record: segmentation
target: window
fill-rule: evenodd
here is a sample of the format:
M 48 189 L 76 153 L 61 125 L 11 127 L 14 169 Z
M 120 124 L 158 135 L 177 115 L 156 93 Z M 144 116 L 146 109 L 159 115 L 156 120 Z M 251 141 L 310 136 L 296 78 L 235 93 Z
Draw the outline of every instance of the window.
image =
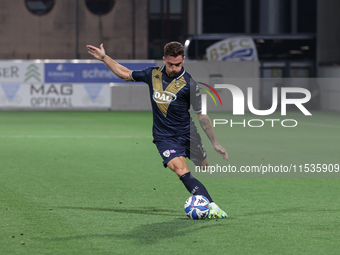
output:
M 298 33 L 315 33 L 316 31 L 317 10 L 316 9 L 317 4 L 316 0 L 299 0 L 298 3 L 297 14 L 298 18 L 297 22 L 298 22 L 297 26 Z
M 317 7 L 317 0 L 222 0 L 203 0 L 203 19 L 202 30 L 204 34 L 225 33 L 258 33 L 265 34 L 316 33 Z
M 149 43 L 149 58 L 154 59 L 160 59 L 163 55 L 163 49 L 165 44 L 171 41 L 178 41 L 183 43 L 184 39 L 187 34 L 187 10 L 188 0 L 149 0 L 149 37 L 148 35 Z
M 113 9 L 115 2 L 115 0 L 86 0 L 86 5 L 89 11 L 96 15 L 104 15 L 108 13 Z
M 42 15 L 46 14 L 52 10 L 54 6 L 55 0 L 25 0 L 25 4 L 28 10 L 32 13 L 36 15 Z
M 245 25 L 244 23 L 245 19 L 245 15 L 244 11 L 245 7 L 245 0 L 230 0 L 226 1 L 214 0 L 203 0 L 203 33 L 240 33 L 244 32 Z

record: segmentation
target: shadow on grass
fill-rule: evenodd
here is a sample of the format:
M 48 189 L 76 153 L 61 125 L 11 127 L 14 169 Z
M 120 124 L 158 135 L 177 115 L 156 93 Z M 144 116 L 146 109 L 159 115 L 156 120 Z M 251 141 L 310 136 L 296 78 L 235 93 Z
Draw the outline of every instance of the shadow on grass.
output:
M 64 206 L 60 206 L 55 208 L 64 209 L 80 210 L 95 211 L 101 211 L 110 212 L 123 213 L 140 214 L 151 215 L 172 216 L 177 217 L 181 217 L 185 218 L 185 215 L 181 214 L 178 213 L 178 210 L 161 209 L 153 207 L 133 208 L 106 208 L 86 207 L 79 207 Z
M 166 239 L 179 238 L 177 237 L 194 235 L 194 233 L 208 233 L 212 231 L 208 228 L 220 227 L 224 227 L 228 226 L 220 221 L 218 222 L 215 220 L 207 220 L 195 221 L 187 219 L 177 219 L 171 221 L 146 224 L 134 227 L 131 231 L 124 234 L 113 233 L 107 234 L 98 234 L 80 235 L 65 237 L 56 238 L 50 239 L 53 241 L 62 242 L 81 239 L 94 238 L 105 238 L 116 239 L 131 240 L 134 244 L 147 245 L 152 245 Z M 194 237 L 192 243 L 196 243 L 195 238 Z M 227 221 L 226 219 L 221 221 Z
M 298 213 L 310 211 L 311 210 L 301 207 L 294 207 L 290 208 L 287 208 L 274 210 L 260 211 L 252 212 L 248 213 L 244 213 L 244 214 L 238 216 L 247 216 L 264 215 L 277 215 L 283 213 Z
M 189 219 L 184 214 L 178 214 L 178 210 L 172 210 L 149 207 L 141 208 L 105 208 L 83 207 L 78 207 L 62 206 L 56 208 L 65 209 L 99 211 L 125 213 L 167 216 L 173 216 L 177 218 L 166 222 L 161 222 L 139 225 L 125 233 L 112 233 L 100 234 L 78 235 L 65 237 L 53 238 L 52 241 L 62 242 L 81 239 L 96 238 L 105 238 L 116 239 L 131 240 L 135 243 L 140 244 L 154 244 L 165 239 L 177 238 L 183 236 L 188 236 L 194 233 L 205 233 L 204 231 L 210 228 L 219 227 L 227 227 L 228 219 L 218 220 L 208 220 L 210 219 L 194 221 Z

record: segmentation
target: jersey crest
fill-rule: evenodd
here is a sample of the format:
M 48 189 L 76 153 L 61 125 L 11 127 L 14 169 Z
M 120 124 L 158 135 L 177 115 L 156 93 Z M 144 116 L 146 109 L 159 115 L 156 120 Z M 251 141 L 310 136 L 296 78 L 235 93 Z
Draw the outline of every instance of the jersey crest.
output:
M 158 107 L 165 117 L 166 117 L 168 108 L 171 102 L 175 101 L 177 98 L 177 93 L 187 84 L 183 76 L 179 79 L 175 79 L 168 85 L 164 91 L 163 92 L 162 77 L 162 72 L 158 69 L 154 69 L 152 73 L 153 96 L 153 99 L 156 103 Z

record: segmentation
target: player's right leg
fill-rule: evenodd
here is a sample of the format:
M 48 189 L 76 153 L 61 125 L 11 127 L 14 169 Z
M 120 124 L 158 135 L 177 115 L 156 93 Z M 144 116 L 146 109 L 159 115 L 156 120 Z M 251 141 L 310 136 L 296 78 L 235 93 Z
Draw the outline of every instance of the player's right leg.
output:
M 167 164 L 168 167 L 180 177 L 180 179 L 188 191 L 193 195 L 201 195 L 205 197 L 210 201 L 212 201 L 212 199 L 204 185 L 195 178 L 190 173 L 186 162 L 186 158 L 182 156 L 178 157 L 176 157 L 170 160 Z
M 214 203 L 210 203 L 209 206 L 210 211 L 208 217 L 208 218 L 212 219 L 223 218 L 227 218 L 228 216 L 226 212 L 219 208 L 219 206 L 213 202 Z
M 185 174 L 189 173 L 189 170 L 186 162 L 186 158 L 183 156 L 179 156 L 172 159 L 166 164 L 168 168 L 172 170 L 172 171 L 176 173 L 179 178 Z
M 163 159 L 163 166 L 169 168 L 176 173 L 188 191 L 193 195 L 202 195 L 206 197 L 210 202 L 211 212 L 210 217 L 215 218 L 226 217 L 226 213 L 222 210 L 218 210 L 219 208 L 213 201 L 207 190 L 204 185 L 191 175 L 186 162 L 187 150 L 183 146 L 182 142 L 180 138 L 173 138 L 175 139 L 159 140 L 154 140 L 158 150 Z M 208 165 L 204 148 L 199 150 L 200 156 L 193 159 L 197 159 L 195 163 L 204 164 Z
M 227 218 L 228 216 L 226 212 L 219 208 L 219 207 L 214 201 L 210 202 L 209 207 L 210 211 L 208 217 L 209 218 L 213 219 L 218 218 Z M 209 165 L 208 160 L 206 157 L 204 160 L 200 161 L 194 161 L 194 164 L 197 166 L 204 167 L 208 167 Z

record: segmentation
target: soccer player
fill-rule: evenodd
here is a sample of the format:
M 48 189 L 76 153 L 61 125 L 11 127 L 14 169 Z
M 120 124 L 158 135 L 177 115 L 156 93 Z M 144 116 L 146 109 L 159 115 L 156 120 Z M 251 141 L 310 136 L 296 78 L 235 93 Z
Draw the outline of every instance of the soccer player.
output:
M 169 168 L 176 173 L 188 191 L 193 195 L 204 195 L 209 201 L 210 212 L 207 218 L 226 218 L 227 214 L 216 205 L 204 185 L 191 175 L 186 162 L 187 157 L 194 162 L 195 166 L 208 167 L 209 165 L 205 150 L 195 125 L 190 116 L 189 109 L 191 104 L 192 105 L 201 126 L 212 143 L 215 150 L 222 155 L 224 159 L 228 160 L 228 155 L 225 149 L 218 143 L 209 116 L 201 114 L 201 95 L 198 87 L 195 82 L 187 72 L 183 69 L 184 58 L 184 46 L 178 42 L 170 42 L 164 46 L 164 66 L 160 67 L 150 67 L 140 71 L 132 71 L 118 63 L 106 55 L 103 44 L 98 48 L 87 44 L 88 52 L 97 59 L 105 63 L 108 68 L 117 76 L 126 81 L 135 81 L 148 83 L 153 113 L 153 132 L 154 142 L 163 160 L 163 166 Z

